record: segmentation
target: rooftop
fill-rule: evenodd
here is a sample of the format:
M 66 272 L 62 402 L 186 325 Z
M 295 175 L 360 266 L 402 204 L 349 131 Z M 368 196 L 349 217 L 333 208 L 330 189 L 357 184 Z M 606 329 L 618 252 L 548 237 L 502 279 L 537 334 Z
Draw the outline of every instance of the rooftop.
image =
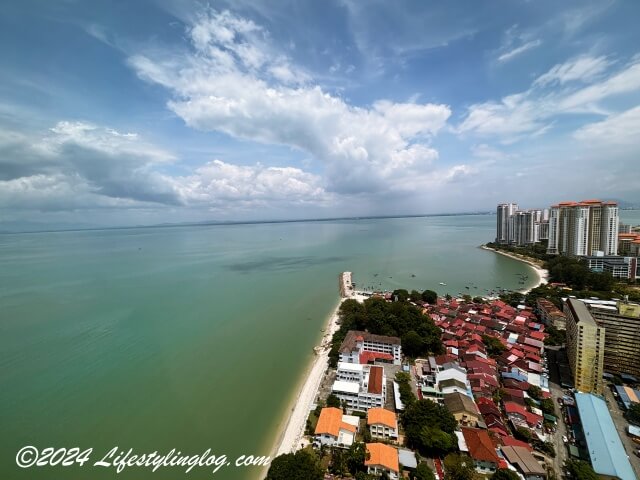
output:
M 380 335 L 375 335 L 367 332 L 350 330 L 347 334 L 343 342 L 342 343 L 339 351 L 342 353 L 350 353 L 356 350 L 357 337 L 362 337 L 365 342 L 375 342 L 396 345 L 401 345 L 401 340 L 397 337 L 384 336 Z
M 367 412 L 367 424 L 370 425 L 377 424 L 381 424 L 389 427 L 397 430 L 397 421 L 395 413 L 391 411 L 387 410 L 383 408 L 370 408 Z
M 395 472 L 399 472 L 399 462 L 397 450 L 393 447 L 380 443 L 369 443 L 365 445 L 370 458 L 365 461 L 365 465 L 378 465 Z
M 525 448 L 526 447 L 515 445 L 517 446 L 505 446 L 501 447 L 501 451 L 509 462 L 510 463 L 515 466 L 525 475 L 546 475 L 546 471 L 535 458 L 534 458 L 529 449 Z
M 622 480 L 635 480 L 635 475 L 632 468 L 605 402 L 602 398 L 591 394 L 576 392 L 575 398 L 586 440 L 589 454 L 594 471 L 600 475 L 605 475 L 618 478 Z
M 474 401 L 469 396 L 456 392 L 448 394 L 444 395 L 444 403 L 446 407 L 452 414 L 461 413 L 468 413 L 479 417 L 479 411 Z
M 370 369 L 368 388 L 368 393 L 381 394 L 383 390 L 383 375 L 384 371 L 383 367 L 377 366 L 372 366 Z
M 597 326 L 597 325 L 586 305 L 582 301 L 570 298 L 567 301 L 567 306 L 571 311 L 576 322 L 577 323 L 587 324 Z
M 475 460 L 492 462 L 497 465 L 499 462 L 499 458 L 495 450 L 495 448 L 486 430 L 462 427 L 461 429 L 467 446 L 469 451 L 469 455 Z

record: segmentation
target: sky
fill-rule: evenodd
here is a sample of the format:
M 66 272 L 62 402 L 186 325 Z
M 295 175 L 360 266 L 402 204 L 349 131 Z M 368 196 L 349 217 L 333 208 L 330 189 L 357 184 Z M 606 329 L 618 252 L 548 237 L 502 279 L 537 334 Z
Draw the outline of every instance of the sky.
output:
M 445 213 L 494 210 L 496 203 L 514 201 L 527 208 L 543 208 L 558 201 L 600 198 L 640 203 L 640 1 L 633 0 L 507 0 L 465 1 L 245 0 L 200 2 L 183 0 L 75 1 L 8 0 L 0 12 L 0 228 L 123 226 L 206 221 L 231 221 Z

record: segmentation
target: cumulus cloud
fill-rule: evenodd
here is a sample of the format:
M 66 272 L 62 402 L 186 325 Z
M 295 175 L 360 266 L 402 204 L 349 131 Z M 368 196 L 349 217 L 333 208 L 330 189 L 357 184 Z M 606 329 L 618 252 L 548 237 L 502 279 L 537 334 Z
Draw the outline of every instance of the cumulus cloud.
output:
M 84 122 L 63 122 L 58 123 L 42 136 L 32 136 L 4 130 L 0 135 L 0 205 L 19 209 L 58 210 L 77 210 L 99 208 L 142 208 L 168 206 L 212 207 L 224 205 L 233 209 L 234 203 L 243 206 L 284 202 L 295 203 L 313 202 L 321 204 L 330 198 L 323 189 L 320 177 L 292 167 L 238 166 L 215 160 L 197 168 L 190 175 L 172 176 L 161 171 L 177 160 L 172 154 L 145 141 L 134 133 L 126 133 Z
M 457 127 L 457 131 L 463 134 L 470 133 L 481 136 L 496 136 L 506 143 L 516 141 L 521 138 L 541 135 L 551 128 L 555 119 L 562 114 L 608 114 L 603 102 L 618 95 L 626 94 L 640 90 L 640 57 L 635 57 L 616 71 L 609 72 L 613 63 L 603 57 L 594 57 L 582 56 L 552 68 L 534 81 L 529 89 L 523 92 L 506 96 L 498 101 L 490 101 L 470 106 L 464 119 Z M 555 88 L 557 84 L 564 85 L 564 88 Z
M 379 101 L 369 108 L 353 106 L 341 98 L 327 92 L 312 82 L 307 74 L 291 64 L 287 57 L 270 46 L 268 33 L 252 22 L 225 11 L 207 10 L 186 30 L 192 46 L 190 50 L 171 57 L 153 53 L 132 55 L 127 61 L 141 78 L 168 88 L 174 96 L 167 106 L 192 127 L 200 130 L 223 132 L 233 137 L 271 144 L 286 145 L 305 152 L 323 163 L 326 189 L 337 193 L 354 194 L 384 190 L 391 184 L 392 177 L 403 175 L 410 180 L 411 170 L 427 167 L 438 155 L 430 145 L 430 138 L 443 128 L 452 112 L 447 105 L 390 102 L 386 100 Z

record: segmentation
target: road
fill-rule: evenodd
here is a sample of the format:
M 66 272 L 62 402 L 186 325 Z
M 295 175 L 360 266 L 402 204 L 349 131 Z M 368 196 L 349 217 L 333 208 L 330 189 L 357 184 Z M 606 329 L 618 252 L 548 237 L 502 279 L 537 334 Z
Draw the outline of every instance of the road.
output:
M 604 396 L 613 420 L 628 456 L 637 478 L 640 478 L 640 458 L 636 456 L 633 452 L 640 447 L 640 445 L 633 442 L 626 432 L 626 430 L 628 423 L 624 417 L 622 411 L 614 398 L 610 389 L 605 385 L 604 392 Z
M 568 447 L 563 441 L 563 436 L 569 437 L 566 425 L 565 426 L 560 406 L 557 399 L 562 397 L 564 394 L 560 384 L 560 378 L 556 359 L 557 347 L 545 347 L 547 355 L 549 374 L 549 387 L 554 403 L 556 414 L 558 420 L 556 432 L 553 437 L 553 441 L 556 451 L 556 456 L 554 459 L 554 469 L 559 480 L 563 474 L 562 469 L 564 463 L 568 458 Z

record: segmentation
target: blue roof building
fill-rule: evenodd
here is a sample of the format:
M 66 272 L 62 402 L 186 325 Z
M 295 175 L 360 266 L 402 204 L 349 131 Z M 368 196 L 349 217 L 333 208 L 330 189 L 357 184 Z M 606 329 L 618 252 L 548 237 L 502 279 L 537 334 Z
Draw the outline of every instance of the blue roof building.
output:
M 593 469 L 597 474 L 623 480 L 637 480 L 605 402 L 602 398 L 594 395 L 579 392 L 575 394 L 576 404 L 580 417 L 589 455 Z

